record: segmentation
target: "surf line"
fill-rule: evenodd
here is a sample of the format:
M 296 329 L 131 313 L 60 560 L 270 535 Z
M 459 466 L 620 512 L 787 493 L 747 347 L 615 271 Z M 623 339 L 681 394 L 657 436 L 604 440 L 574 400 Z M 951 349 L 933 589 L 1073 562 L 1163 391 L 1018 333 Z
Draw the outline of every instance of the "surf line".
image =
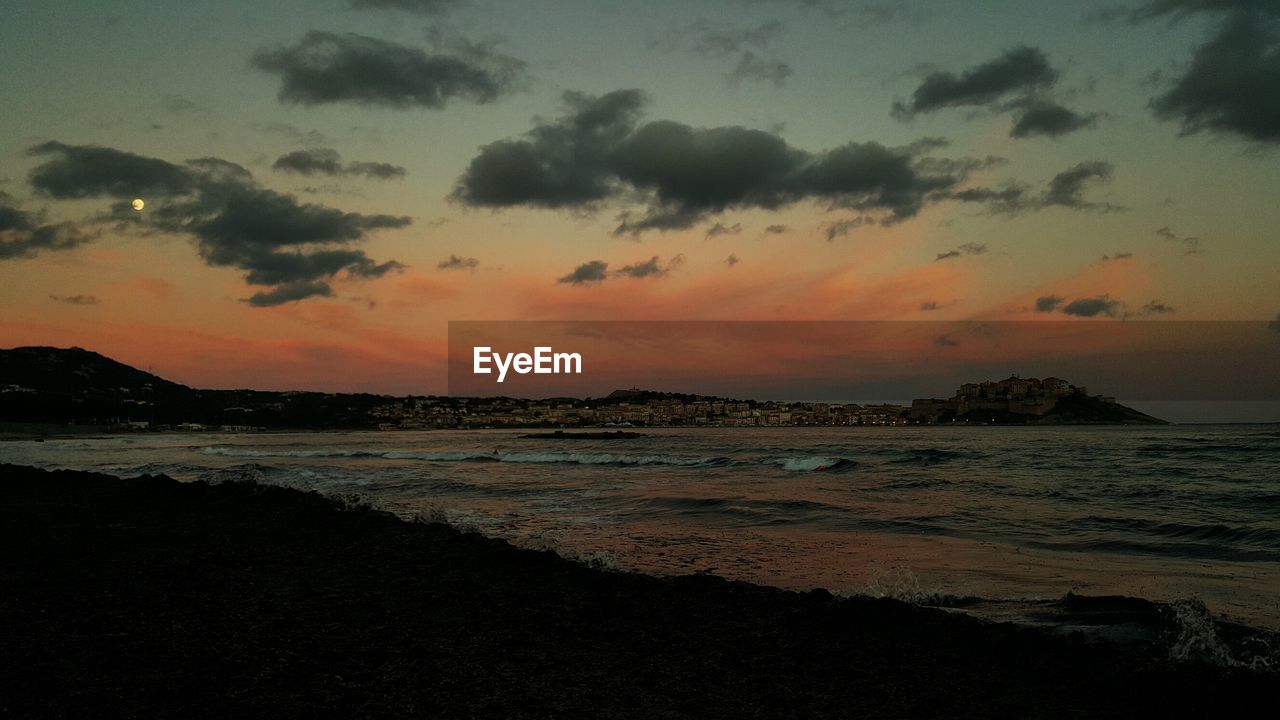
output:
M 532 353 L 504 353 L 494 352 L 490 346 L 474 346 L 473 351 L 473 374 L 492 374 L 495 367 L 497 371 L 496 382 L 502 383 L 510 370 L 520 374 L 581 374 L 583 363 L 581 353 L 555 352 L 553 348 L 548 346 L 535 346 Z

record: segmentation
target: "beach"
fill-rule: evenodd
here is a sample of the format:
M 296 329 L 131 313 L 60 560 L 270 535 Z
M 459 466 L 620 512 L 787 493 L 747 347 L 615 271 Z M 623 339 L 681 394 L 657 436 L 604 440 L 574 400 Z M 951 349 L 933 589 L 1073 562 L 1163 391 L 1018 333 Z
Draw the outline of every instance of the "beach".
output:
M 0 714 L 11 717 L 597 717 L 692 718 L 793 717 L 1220 717 L 1272 699 L 1279 685 L 1276 674 L 1169 659 L 1165 648 L 1148 643 L 1112 643 L 998 623 L 887 599 L 835 597 L 824 591 L 792 592 L 700 575 L 664 578 L 601 570 L 438 524 L 403 521 L 388 513 L 295 490 L 243 482 L 182 483 L 157 475 L 133 479 L 0 465 L 0 572 L 5 590 L 0 608 L 0 671 L 10 689 L 0 696 Z

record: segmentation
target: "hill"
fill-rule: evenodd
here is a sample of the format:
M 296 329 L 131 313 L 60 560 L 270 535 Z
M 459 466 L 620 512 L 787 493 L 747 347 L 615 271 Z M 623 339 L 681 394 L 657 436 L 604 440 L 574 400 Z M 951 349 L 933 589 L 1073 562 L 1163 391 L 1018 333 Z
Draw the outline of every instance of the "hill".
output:
M 119 362 L 95 352 L 76 347 L 65 349 L 41 346 L 32 346 L 0 350 L 0 383 L 39 392 L 58 393 L 72 393 L 99 392 L 126 390 L 131 393 L 190 391 L 188 387 L 167 380 Z

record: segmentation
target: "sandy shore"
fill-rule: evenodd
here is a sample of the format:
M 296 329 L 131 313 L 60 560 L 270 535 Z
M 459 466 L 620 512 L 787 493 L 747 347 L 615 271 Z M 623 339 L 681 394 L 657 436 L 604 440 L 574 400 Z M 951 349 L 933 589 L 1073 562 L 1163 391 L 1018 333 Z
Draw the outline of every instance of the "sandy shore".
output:
M 1220 717 L 1275 702 L 1280 676 L 1163 659 L 1151 647 L 1099 644 L 883 600 L 834 598 L 823 591 L 799 594 L 701 576 L 667 579 L 591 570 L 548 553 L 528 551 L 438 525 L 404 523 L 383 512 L 345 509 L 317 495 L 250 484 L 184 484 L 165 478 L 118 479 L 78 472 L 49 472 L 0 465 L 0 638 L 0 717 L 482 717 L 487 718 Z

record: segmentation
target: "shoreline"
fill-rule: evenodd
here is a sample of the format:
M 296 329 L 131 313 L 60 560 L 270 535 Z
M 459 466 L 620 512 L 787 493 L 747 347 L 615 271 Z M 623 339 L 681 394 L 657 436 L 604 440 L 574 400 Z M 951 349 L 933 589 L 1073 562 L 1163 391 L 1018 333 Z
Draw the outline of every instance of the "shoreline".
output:
M 990 716 L 1189 717 L 1217 715 L 1274 697 L 1280 675 L 1169 659 L 1163 650 L 1145 643 L 1120 644 L 998 623 L 892 600 L 779 590 L 707 576 L 659 577 L 602 571 L 441 525 L 404 522 L 385 512 L 344 505 L 313 493 L 250 483 L 183 483 L 154 475 L 134 479 L 0 465 L 0 564 L 8 591 L 0 608 L 0 670 L 17 690 L 0 699 L 0 715 L 32 717 L 178 714 L 183 716 L 704 717 Z M 1146 601 L 1094 598 L 1080 601 L 1107 611 Z

